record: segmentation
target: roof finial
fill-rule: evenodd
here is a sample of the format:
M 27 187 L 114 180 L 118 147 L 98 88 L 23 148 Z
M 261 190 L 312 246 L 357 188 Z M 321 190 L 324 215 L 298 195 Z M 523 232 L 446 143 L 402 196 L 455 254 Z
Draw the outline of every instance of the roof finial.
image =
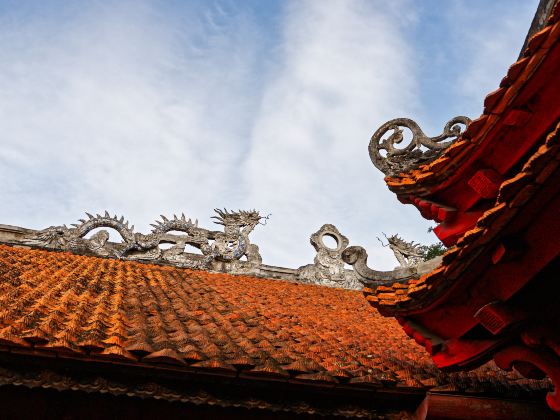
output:
M 420 165 L 433 161 L 463 133 L 471 121 L 468 117 L 459 116 L 450 120 L 445 126 L 442 134 L 435 137 L 427 137 L 415 121 L 407 118 L 399 118 L 391 120 L 382 125 L 373 135 L 369 144 L 369 154 L 373 164 L 387 176 L 394 176 L 414 169 Z M 409 129 L 412 133 L 412 138 L 408 144 L 401 148 L 397 148 L 404 140 L 402 127 Z M 390 130 L 394 131 L 388 137 L 383 138 Z M 444 140 L 452 138 L 445 143 Z M 384 155 L 380 154 L 383 149 Z

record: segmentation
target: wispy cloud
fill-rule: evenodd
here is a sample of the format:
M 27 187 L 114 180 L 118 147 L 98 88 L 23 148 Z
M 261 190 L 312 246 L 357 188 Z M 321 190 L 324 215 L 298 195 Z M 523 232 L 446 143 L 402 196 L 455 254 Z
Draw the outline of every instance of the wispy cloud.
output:
M 232 183 L 235 162 L 240 159 L 248 116 L 252 114 L 254 96 L 249 94 L 252 81 L 251 65 L 260 42 L 243 16 L 228 16 L 227 24 L 220 25 L 222 10 L 210 7 L 201 14 L 194 10 L 182 10 L 182 17 L 163 16 L 147 3 L 134 2 L 134 8 L 95 5 L 72 13 L 69 22 L 15 21 L 4 32 L 11 32 L 11 39 L 3 35 L 0 115 L 2 130 L 3 189 L 15 184 L 19 190 L 4 191 L 2 195 L 12 198 L 11 205 L 4 207 L 3 221 L 38 227 L 47 223 L 58 223 L 77 216 L 77 210 L 108 208 L 124 212 L 146 224 L 159 213 L 180 210 L 204 216 L 215 205 L 225 202 Z
M 476 109 L 482 112 L 482 103 L 484 96 L 497 88 L 502 77 L 506 74 L 508 67 L 516 61 L 531 23 L 532 16 L 535 12 L 538 4 L 538 0 L 514 1 L 515 7 L 503 7 L 510 2 L 490 2 L 483 8 L 473 8 L 469 1 L 455 1 L 446 13 L 448 24 L 474 29 L 457 34 L 451 34 L 450 44 L 459 58 L 458 62 L 464 67 L 454 82 L 460 97 L 460 102 L 470 109 Z
M 451 115 L 440 116 L 444 109 L 429 105 L 434 90 L 426 90 L 423 76 L 432 53 L 431 46 L 417 42 L 413 36 L 425 26 L 418 3 L 402 0 L 392 2 L 350 0 L 237 3 L 227 0 L 204 2 L 125 1 L 116 3 L 54 1 L 47 6 L 40 2 L 0 4 L 0 198 L 0 222 L 37 228 L 74 221 L 85 210 L 109 210 L 127 215 L 142 230 L 160 213 L 184 212 L 209 226 L 212 207 L 256 208 L 273 215 L 267 227 L 259 227 L 254 235 L 266 263 L 294 267 L 310 262 L 314 254 L 307 238 L 324 223 L 334 223 L 355 243 L 369 248 L 373 265 L 384 270 L 396 265 L 391 255 L 375 239 L 383 231 L 426 242 L 436 240 L 425 233 L 428 225 L 411 206 L 402 206 L 386 188 L 380 173 L 372 166 L 367 154 L 368 138 L 377 126 L 393 117 L 435 114 L 442 125 Z M 449 53 L 456 43 L 468 43 L 462 67 L 440 83 L 459 87 L 458 92 L 448 92 L 442 103 L 454 101 L 457 108 L 483 101 L 479 91 L 492 90 L 523 40 L 512 46 L 513 31 L 521 39 L 526 29 L 515 26 L 531 17 L 526 9 L 502 18 L 503 31 L 496 33 L 496 23 L 470 16 L 465 2 L 444 2 L 430 19 L 445 21 L 445 13 L 458 13 L 460 21 L 449 38 L 437 37 L 430 42 L 447 46 L 440 51 L 443 63 L 450 64 Z
M 288 8 L 283 33 L 283 47 L 276 68 L 264 93 L 261 109 L 256 116 L 251 151 L 245 169 L 246 182 L 250 187 L 247 202 L 272 209 L 274 216 L 266 230 L 255 234 L 263 242 L 275 242 L 269 257 L 274 262 L 290 261 L 295 265 L 309 261 L 314 256 L 308 242 L 309 234 L 326 222 L 334 223 L 355 242 L 376 249 L 375 233 L 379 234 L 383 226 L 393 226 L 399 218 L 406 219 L 406 209 L 390 205 L 396 200 L 385 188 L 382 179 L 372 166 L 367 154 L 367 143 L 373 127 L 396 115 L 409 115 L 416 106 L 416 80 L 412 71 L 413 51 L 405 42 L 395 12 L 376 2 L 354 1 L 331 1 L 327 8 L 322 2 L 295 2 Z M 388 262 L 392 266 L 391 256 L 383 252 L 373 257 L 379 265 Z M 385 212 L 389 205 L 394 209 L 390 212 Z

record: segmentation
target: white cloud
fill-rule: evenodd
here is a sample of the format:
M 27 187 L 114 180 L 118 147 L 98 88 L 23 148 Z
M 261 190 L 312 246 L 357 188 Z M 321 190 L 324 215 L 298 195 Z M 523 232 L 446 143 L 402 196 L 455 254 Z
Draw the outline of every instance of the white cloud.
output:
M 454 44 L 455 51 L 462 56 L 462 64 L 465 68 L 459 75 L 456 85 L 460 94 L 468 107 L 482 111 L 483 98 L 489 93 L 497 89 L 502 78 L 507 72 L 508 67 L 516 61 L 522 46 L 538 4 L 538 0 L 517 1 L 513 8 L 510 2 L 497 2 L 489 4 L 487 8 L 473 8 L 469 1 L 462 1 L 456 2 L 448 9 L 447 18 L 451 24 L 464 28 L 474 28 L 470 30 L 463 30 L 457 35 L 452 35 L 451 39 Z
M 235 15 L 229 17 L 228 25 L 207 24 L 220 10 L 210 8 L 203 17 L 192 11 L 183 11 L 187 22 L 161 15 L 147 3 L 133 2 L 134 7 L 92 6 L 79 12 L 73 11 L 68 22 L 33 20 L 29 22 L 17 21 L 0 29 L 2 73 L 0 77 L 0 125 L 2 129 L 2 195 L 10 203 L 2 207 L 2 222 L 37 227 L 65 222 L 78 217 L 83 210 L 104 208 L 124 213 L 144 226 L 162 212 L 184 211 L 202 218 L 215 206 L 226 203 L 235 163 L 240 157 L 245 128 L 243 123 L 251 113 L 253 97 L 249 94 L 252 77 L 250 66 L 259 44 L 249 23 Z
M 76 221 L 84 211 L 108 210 L 126 215 L 142 231 L 160 214 L 185 213 L 209 226 L 213 207 L 254 208 L 273 214 L 267 226 L 255 229 L 254 240 L 260 246 L 265 263 L 295 267 L 311 262 L 314 253 L 307 238 L 324 223 L 335 223 L 353 244 L 363 245 L 370 251 L 370 265 L 382 270 L 392 268 L 397 262 L 375 239 L 383 231 L 426 243 L 436 239 L 425 232 L 428 225 L 413 207 L 400 205 L 366 155 L 369 135 L 389 118 L 422 114 L 417 65 L 418 52 L 427 48 L 409 40 L 410 28 L 419 25 L 415 3 L 404 0 L 391 2 L 358 0 L 298 1 L 283 4 L 282 14 L 263 22 L 247 5 L 224 1 L 170 5 L 146 1 L 86 4 L 67 2 L 57 10 L 44 6 L 13 8 L 0 15 L 0 146 L 0 222 L 36 228 Z M 482 95 L 468 90 L 474 83 L 486 92 L 486 82 L 505 70 L 500 50 L 509 49 L 513 28 L 505 18 L 505 32 L 489 43 L 483 35 L 466 36 L 477 23 L 465 18 L 470 27 L 457 28 L 453 43 L 468 38 L 474 52 L 464 78 L 463 96 L 482 101 Z
M 269 259 L 276 263 L 291 261 L 293 265 L 303 264 L 312 258 L 313 252 L 308 243 L 308 235 L 325 223 L 334 223 L 356 244 L 364 245 L 371 250 L 373 262 L 377 267 L 391 268 L 395 265 L 390 253 L 380 249 L 375 237 L 384 229 L 391 230 L 398 226 L 402 234 L 409 234 L 416 229 L 406 223 L 408 209 L 399 204 L 385 186 L 381 174 L 372 166 L 367 153 L 368 139 L 375 127 L 395 116 L 411 114 L 416 105 L 416 81 L 412 70 L 413 52 L 405 42 L 395 11 L 389 9 L 381 2 L 349 1 L 313 2 L 292 2 L 283 31 L 283 49 L 274 74 L 265 92 L 261 109 L 257 116 L 252 138 L 252 149 L 246 165 L 246 177 L 250 190 L 247 202 L 271 209 L 273 216 L 269 225 L 255 236 L 262 242 L 274 243 Z

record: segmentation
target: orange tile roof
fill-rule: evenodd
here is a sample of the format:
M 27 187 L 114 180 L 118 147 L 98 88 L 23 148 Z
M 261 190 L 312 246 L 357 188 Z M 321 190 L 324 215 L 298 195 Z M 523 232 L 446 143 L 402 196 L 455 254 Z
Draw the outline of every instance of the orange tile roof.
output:
M 376 290 L 363 289 L 368 301 L 387 315 L 402 315 L 416 311 L 431 305 L 449 290 L 459 276 L 469 272 L 469 265 L 476 263 L 480 253 L 492 251 L 488 244 L 501 235 L 506 227 L 516 215 L 522 215 L 524 205 L 530 204 L 531 199 L 548 183 L 556 183 L 560 165 L 560 122 L 546 138 L 546 141 L 530 157 L 519 173 L 501 183 L 495 204 L 480 217 L 473 228 L 465 233 L 456 244 L 445 253 L 441 266 L 417 279 L 412 279 L 405 283 L 396 283 L 392 285 L 378 287 Z
M 422 390 L 433 388 L 458 391 L 485 392 L 507 391 L 516 394 L 549 388 L 548 382 L 523 379 L 515 374 L 502 372 L 490 363 L 472 372 L 445 374 L 436 369 L 424 350 L 407 337 L 395 320 L 384 318 L 364 300 L 360 292 L 272 280 L 212 273 L 132 262 L 75 255 L 69 253 L 17 248 L 0 245 L 0 354 L 61 357 L 79 362 L 108 361 L 112 364 L 149 368 L 152 376 L 158 369 L 191 372 L 203 371 L 249 379 L 286 381 L 327 386 L 361 387 L 366 386 Z

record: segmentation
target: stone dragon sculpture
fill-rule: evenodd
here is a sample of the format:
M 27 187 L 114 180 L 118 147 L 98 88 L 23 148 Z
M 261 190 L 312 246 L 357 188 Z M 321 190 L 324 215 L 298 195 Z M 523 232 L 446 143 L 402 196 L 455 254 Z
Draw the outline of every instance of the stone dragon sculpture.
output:
M 116 216 L 111 217 L 107 211 L 104 215 L 97 214 L 96 216 L 86 213 L 88 219 L 80 219 L 78 224 L 72 224 L 70 228 L 65 225 L 59 226 L 52 226 L 24 238 L 23 243 L 27 245 L 44 247 L 52 249 L 67 250 L 75 252 L 89 252 L 104 256 L 114 255 L 114 252 L 106 247 L 109 237 L 109 233 L 105 230 L 100 230 L 89 239 L 85 239 L 86 235 L 93 230 L 99 228 L 111 228 L 117 231 L 121 236 L 125 243 L 131 243 L 135 239 L 134 226 L 128 227 L 128 221 L 125 222 L 124 217 L 119 218 Z
M 199 227 L 197 220 L 187 219 L 184 214 L 170 218 L 163 216 L 152 225 L 152 231 L 147 234 L 136 232 L 123 217 L 112 216 L 106 211 L 104 215 L 97 214 L 96 216 L 86 213 L 88 217 L 70 226 L 54 226 L 28 234 L 21 242 L 25 245 L 126 259 L 151 260 L 160 260 L 175 263 L 180 266 L 206 268 L 214 261 L 231 262 L 245 257 L 250 264 L 260 264 L 262 260 L 260 256 L 258 247 L 250 242 L 249 235 L 260 221 L 269 217 L 262 217 L 257 210 L 230 212 L 226 210 L 215 209 L 217 223 L 225 227 L 223 232 L 213 231 Z M 122 239 L 121 243 L 109 243 L 109 231 L 100 229 L 90 237 L 86 238 L 89 233 L 98 228 L 110 228 L 118 232 Z M 187 244 L 199 249 L 202 255 L 189 253 L 184 251 Z M 160 244 L 172 244 L 170 249 L 162 249 Z
M 152 224 L 152 230 L 146 234 L 136 232 L 123 217 L 112 216 L 107 212 L 103 215 L 86 213 L 87 217 L 72 225 L 52 226 L 40 231 L 26 229 L 18 239 L 9 243 L 96 256 L 168 264 L 180 267 L 254 275 L 269 278 L 286 278 L 304 283 L 358 290 L 364 286 L 373 287 L 389 283 L 405 281 L 432 270 L 441 260 L 441 256 L 429 261 L 420 261 L 423 246 L 405 241 L 397 235 L 385 236 L 391 248 L 402 265 L 391 271 L 377 271 L 367 266 L 367 251 L 359 246 L 349 246 L 348 238 L 341 234 L 334 225 L 326 224 L 310 236 L 310 242 L 317 252 L 313 263 L 293 269 L 263 265 L 258 246 L 250 242 L 250 235 L 258 224 L 263 224 L 269 216 L 263 218 L 257 210 L 243 211 L 232 211 L 215 209 L 216 215 L 212 217 L 216 224 L 223 226 L 223 231 L 205 229 L 199 226 L 197 221 L 188 218 L 183 214 L 169 218 L 162 216 Z M 119 242 L 110 242 L 108 229 L 113 229 L 123 239 Z M 335 240 L 336 246 L 330 247 L 323 241 L 328 237 Z M 187 244 L 197 249 L 199 253 L 185 252 Z M 349 264 L 353 269 L 345 268 L 344 263 Z
M 250 243 L 249 235 L 264 217 L 260 216 L 259 212 L 255 210 L 247 211 L 228 212 L 227 210 L 215 209 L 217 216 L 213 216 L 217 224 L 224 226 L 224 232 L 210 232 L 210 239 L 215 240 L 212 246 L 206 245 L 201 248 L 203 253 L 211 258 L 223 261 L 239 260 L 241 257 L 246 256 L 248 262 L 261 264 L 262 260 L 260 256 L 258 246 Z
M 385 284 L 390 284 L 396 282 L 403 282 L 412 278 L 417 275 L 417 270 L 413 267 L 400 268 L 390 271 L 380 271 L 372 269 L 367 265 L 368 253 L 362 246 L 350 246 L 343 251 L 342 256 L 343 261 L 352 266 L 354 270 L 359 276 L 361 282 L 368 287 L 374 287 Z
M 134 252 L 146 253 L 155 258 L 161 257 L 164 253 L 169 256 L 174 255 L 179 255 L 184 249 L 186 244 L 200 246 L 208 241 L 205 234 L 206 230 L 198 227 L 198 221 L 193 222 L 191 218 L 187 219 L 183 213 L 180 218 L 175 215 L 170 219 L 161 214 L 161 221 L 157 220 L 151 225 L 153 228 L 149 234 L 135 233 L 133 239 L 127 242 L 121 251 L 119 256 L 123 258 L 130 255 Z M 163 243 L 173 244 L 174 246 L 168 250 L 162 251 L 158 246 Z M 182 232 L 186 235 L 173 235 L 168 232 Z
M 341 234 L 339 230 L 333 224 L 325 224 L 316 232 L 311 235 L 310 242 L 315 249 L 317 253 L 314 259 L 314 263 L 302 266 L 297 271 L 297 277 L 300 282 L 323 285 L 333 287 L 342 287 L 348 289 L 358 290 L 363 287 L 354 271 L 346 269 L 341 255 L 348 245 L 349 241 L 347 237 Z M 327 246 L 324 242 L 324 237 L 331 237 L 336 242 L 336 247 L 332 248 Z
M 383 234 L 389 243 L 385 244 L 384 245 L 381 239 L 377 238 L 381 243 L 383 247 L 388 246 L 393 252 L 401 267 L 415 266 L 424 260 L 425 250 L 426 247 L 414 242 L 407 242 L 396 234 L 388 237 L 384 232 Z

